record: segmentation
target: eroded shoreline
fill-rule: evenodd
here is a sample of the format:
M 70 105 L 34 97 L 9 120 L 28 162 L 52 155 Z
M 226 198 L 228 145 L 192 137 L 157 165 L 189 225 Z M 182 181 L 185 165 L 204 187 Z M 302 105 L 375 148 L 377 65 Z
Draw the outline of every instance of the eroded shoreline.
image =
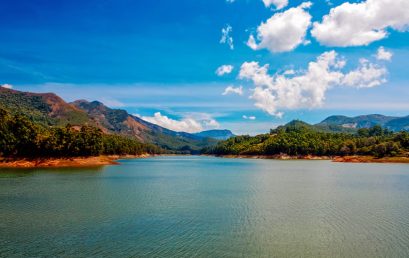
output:
M 57 158 L 46 158 L 24 159 L 4 159 L 0 160 L 0 168 L 38 168 L 57 167 L 55 168 L 64 167 L 96 167 L 110 165 L 119 165 L 118 159 L 125 159 L 144 158 L 153 156 L 148 154 L 143 154 L 141 155 L 115 155 L 107 156 L 85 157 Z
M 388 157 L 378 158 L 371 156 L 335 156 L 333 157 L 329 156 L 299 155 L 301 156 L 279 155 L 217 155 L 217 157 L 227 158 L 250 159 L 264 159 L 287 160 L 329 160 L 333 162 L 348 163 L 409 163 L 409 157 Z
M 54 168 L 67 167 L 96 167 L 110 165 L 119 165 L 118 159 L 126 159 L 147 158 L 159 155 L 143 154 L 141 155 L 114 155 L 108 156 L 86 157 L 60 158 L 47 158 L 25 159 L 0 159 L 0 168 L 49 168 L 56 167 Z M 409 164 L 409 157 L 390 157 L 378 158 L 370 156 L 337 156 L 333 157 L 329 156 L 318 156 L 308 155 L 304 156 L 274 155 L 202 155 L 205 156 L 212 156 L 224 158 L 251 159 L 264 159 L 287 160 L 328 160 L 333 162 L 348 163 L 400 163 Z

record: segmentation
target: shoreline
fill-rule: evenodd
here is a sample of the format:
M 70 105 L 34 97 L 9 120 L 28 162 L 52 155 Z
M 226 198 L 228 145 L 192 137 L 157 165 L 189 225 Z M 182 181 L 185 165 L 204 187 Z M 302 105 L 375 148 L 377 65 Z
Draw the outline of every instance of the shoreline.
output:
M 282 154 L 278 154 L 280 155 L 206 155 L 208 156 L 212 156 L 224 158 L 228 158 L 249 159 L 266 159 L 285 160 L 332 160 L 332 158 L 328 156 L 315 156 L 311 155 L 301 156 L 293 156 Z
M 83 157 L 52 158 L 45 158 L 23 159 L 0 159 L 0 168 L 49 168 L 56 167 L 54 168 L 69 167 L 77 168 L 84 167 L 97 167 L 109 165 L 117 165 L 121 164 L 116 160 L 123 159 L 128 159 L 145 158 L 150 157 L 155 155 L 145 154 L 139 155 L 115 155 L 105 156 Z
M 354 163 L 392 163 L 409 164 L 409 157 L 388 157 L 378 158 L 371 156 L 346 156 L 342 157 L 334 157 L 333 162 Z
M 303 155 L 297 156 L 292 156 L 284 154 L 279 154 L 275 155 L 205 155 L 208 156 L 212 156 L 224 158 L 250 159 L 264 159 L 287 160 L 329 160 L 333 162 L 346 163 L 392 163 L 409 164 L 409 157 L 388 157 L 378 158 L 371 156 L 356 156 L 358 155 L 350 156 L 333 156 L 335 157 L 327 156 L 319 156 L 309 155 L 301 156 Z
M 161 156 L 163 155 L 149 154 L 142 154 L 140 155 L 111 155 L 107 156 L 85 157 L 59 158 L 46 158 L 24 159 L 0 159 L 0 168 L 67 168 L 71 167 L 75 168 L 88 167 L 97 167 L 111 165 L 119 165 L 118 159 L 135 159 L 152 157 L 157 156 Z M 346 163 L 392 163 L 409 164 L 409 157 L 390 157 L 378 158 L 371 156 L 321 156 L 307 155 L 293 156 L 282 154 L 277 155 L 199 155 L 202 156 L 211 156 L 223 158 L 246 159 L 264 159 L 287 160 L 328 160 L 333 162 Z M 180 156 L 178 155 L 172 155 L 166 154 L 162 156 Z

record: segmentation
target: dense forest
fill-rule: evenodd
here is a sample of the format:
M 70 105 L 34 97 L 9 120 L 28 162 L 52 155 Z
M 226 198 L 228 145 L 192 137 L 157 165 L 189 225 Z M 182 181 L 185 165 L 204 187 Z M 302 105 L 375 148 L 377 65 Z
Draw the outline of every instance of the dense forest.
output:
M 4 109 L 0 108 L 0 157 L 25 157 L 29 158 L 44 157 L 68 157 L 87 156 L 110 155 L 125 155 L 123 154 L 137 155 L 147 153 L 161 153 L 161 149 L 155 145 L 142 143 L 132 138 L 118 135 L 108 134 L 104 134 L 99 128 L 84 125 L 79 128 L 68 125 L 62 127 L 58 126 L 48 127 L 38 123 L 33 122 L 26 116 L 17 114 L 13 115 Z
M 253 137 L 249 136 L 238 136 L 218 143 L 216 146 L 203 149 L 203 154 L 228 155 L 272 155 L 285 154 L 293 156 L 311 155 L 324 156 L 366 155 L 378 157 L 393 156 L 408 156 L 409 146 L 409 132 L 403 132 L 394 133 L 379 126 L 359 129 L 357 133 L 333 133 L 314 130 L 309 127 L 304 125 L 301 121 L 296 121 L 287 125 L 271 130 L 269 134 L 258 135 Z

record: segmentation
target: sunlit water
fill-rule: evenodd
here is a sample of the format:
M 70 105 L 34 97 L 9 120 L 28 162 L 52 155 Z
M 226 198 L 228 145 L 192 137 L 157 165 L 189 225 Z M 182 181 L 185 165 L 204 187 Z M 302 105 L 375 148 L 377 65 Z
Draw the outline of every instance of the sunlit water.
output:
M 143 256 L 170 257 L 409 257 L 409 165 L 389 164 L 347 164 L 324 161 L 292 161 L 229 159 L 206 157 L 159 157 L 147 159 L 124 160 L 120 166 L 112 166 L 99 169 L 76 169 L 0 170 L 0 257 L 52 257 L 58 256 L 81 257 L 139 257 Z

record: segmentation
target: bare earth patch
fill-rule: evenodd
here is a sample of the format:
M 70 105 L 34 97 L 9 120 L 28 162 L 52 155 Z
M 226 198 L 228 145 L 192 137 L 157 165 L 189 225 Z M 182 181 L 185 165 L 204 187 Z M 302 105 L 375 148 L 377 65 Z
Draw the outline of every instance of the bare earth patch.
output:
M 0 159 L 0 168 L 31 168 L 60 167 L 93 167 L 109 165 L 116 165 L 120 164 L 115 160 L 127 158 L 142 158 L 150 156 L 144 154 L 142 155 L 132 155 L 121 156 L 117 155 L 111 156 L 84 157 L 66 158 L 47 158 L 25 159 Z
M 332 160 L 335 162 L 341 162 L 360 163 L 409 163 L 409 157 L 388 157 L 378 158 L 370 156 L 345 156 L 343 157 L 336 157 Z

